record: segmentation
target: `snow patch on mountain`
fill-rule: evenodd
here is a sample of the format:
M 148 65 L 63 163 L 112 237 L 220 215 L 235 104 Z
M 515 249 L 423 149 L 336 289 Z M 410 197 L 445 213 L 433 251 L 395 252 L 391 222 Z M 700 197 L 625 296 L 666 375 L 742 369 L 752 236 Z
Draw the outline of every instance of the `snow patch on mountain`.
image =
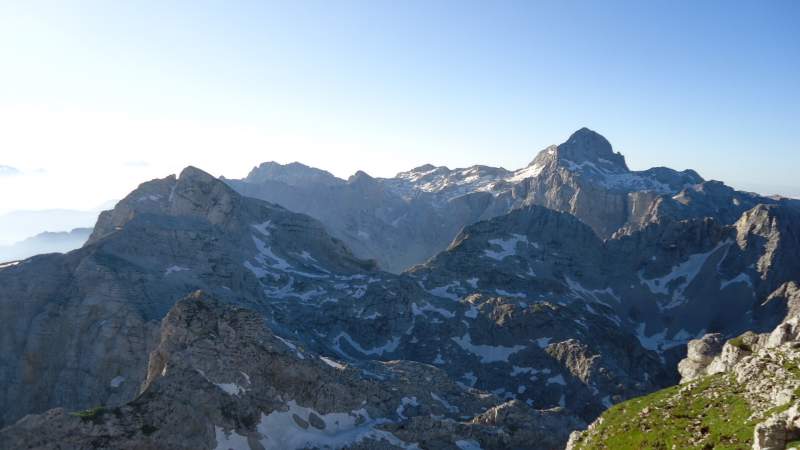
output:
M 216 445 L 215 450 L 252 450 L 248 442 L 247 437 L 239 434 L 234 431 L 227 432 L 221 427 L 215 426 L 215 435 Z
M 510 347 L 500 346 L 480 345 L 472 343 L 470 334 L 466 333 L 464 336 L 450 338 L 454 341 L 463 349 L 479 357 L 482 363 L 503 362 L 508 362 L 508 358 L 512 355 L 526 348 L 524 345 L 517 345 Z
M 335 412 L 323 414 L 313 409 L 300 406 L 293 400 L 286 403 L 287 411 L 276 410 L 267 415 L 263 414 L 257 428 L 262 437 L 260 444 L 267 450 L 275 449 L 294 450 L 306 448 L 319 448 L 338 449 L 354 445 L 367 439 L 385 442 L 406 449 L 418 448 L 418 446 L 404 442 L 389 432 L 377 429 L 378 425 L 388 421 L 384 419 L 372 419 L 364 408 L 348 412 Z M 305 427 L 298 423 L 295 417 L 302 419 Z
M 167 276 L 173 273 L 181 272 L 185 271 L 189 271 L 190 269 L 185 267 L 174 265 L 167 268 L 164 275 Z
M 385 344 L 378 347 L 367 349 L 357 342 L 347 333 L 341 332 L 334 340 L 336 350 L 342 354 L 347 355 L 347 352 L 342 350 L 340 341 L 343 339 L 353 348 L 363 354 L 370 355 L 376 355 L 381 356 L 386 353 L 394 352 L 398 347 L 400 343 L 400 337 L 394 337 Z
M 444 286 L 436 287 L 426 291 L 435 296 L 452 300 L 458 301 L 462 298 L 458 295 L 449 291 L 452 288 L 457 288 L 461 285 L 457 280 L 451 283 Z
M 318 357 L 326 364 L 331 367 L 336 368 L 334 369 L 344 370 L 346 366 L 329 358 L 322 356 Z
M 490 239 L 488 243 L 501 249 L 498 251 L 488 249 L 484 251 L 484 256 L 499 261 L 501 261 L 507 257 L 516 255 L 516 249 L 518 244 L 522 243 L 529 244 L 528 240 L 526 236 L 518 234 L 512 234 L 510 238 L 504 239 Z M 539 246 L 534 243 L 530 245 Z
M 643 271 L 639 271 L 639 278 L 641 283 L 648 287 L 651 292 L 658 294 L 671 295 L 672 299 L 668 304 L 663 306 L 663 309 L 670 309 L 684 304 L 686 300 L 683 293 L 703 268 L 708 258 L 719 250 L 729 245 L 733 242 L 728 240 L 720 243 L 711 250 L 707 252 L 690 255 L 685 261 L 673 267 L 669 273 L 661 277 L 650 279 L 644 278 Z
M 744 283 L 753 289 L 753 284 L 751 279 L 748 275 L 744 273 L 740 273 L 740 274 L 733 278 L 729 280 L 721 280 L 720 290 L 724 290 L 727 286 L 738 283 Z
M 643 348 L 661 353 L 674 347 L 685 344 L 695 337 L 687 331 L 682 329 L 677 332 L 670 338 L 667 337 L 668 330 L 666 328 L 659 332 L 649 336 L 645 334 L 646 325 L 642 323 L 635 329 L 636 335 Z M 705 329 L 696 335 L 701 336 L 705 333 Z
M 416 303 L 412 303 L 411 306 L 412 310 L 412 314 L 417 315 L 423 315 L 425 311 L 434 312 L 441 315 L 446 318 L 451 318 L 456 317 L 454 313 L 445 309 L 436 307 L 428 303 L 423 303 L 422 306 L 418 306 Z
M 506 178 L 506 181 L 513 183 L 521 182 L 526 179 L 533 178 L 537 177 L 544 169 L 544 165 L 540 163 L 534 163 L 522 169 L 515 171 L 512 176 Z

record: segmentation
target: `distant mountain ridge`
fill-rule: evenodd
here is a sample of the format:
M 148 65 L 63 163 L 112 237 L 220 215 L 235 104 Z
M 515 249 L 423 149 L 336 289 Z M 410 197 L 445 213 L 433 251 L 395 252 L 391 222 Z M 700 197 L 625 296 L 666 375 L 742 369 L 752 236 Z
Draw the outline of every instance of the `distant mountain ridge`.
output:
M 735 221 L 745 211 L 759 204 L 789 204 L 792 200 L 770 198 L 735 190 L 717 181 L 706 181 L 693 170 L 676 171 L 663 166 L 641 171 L 629 171 L 623 155 L 614 152 L 609 142 L 599 134 L 583 127 L 559 145 L 547 147 L 538 154 L 528 166 L 515 171 L 485 166 L 454 169 L 424 165 L 388 178 L 374 178 L 361 171 L 346 180 L 337 178 L 327 172 L 297 163 L 282 165 L 272 162 L 255 167 L 244 180 L 224 180 L 242 194 L 280 204 L 292 210 L 311 215 L 324 223 L 329 232 L 347 244 L 359 257 L 377 260 L 382 269 L 398 272 L 423 262 L 445 248 L 463 226 L 510 212 L 525 205 L 534 204 L 573 214 L 592 228 L 601 239 L 628 234 L 651 223 L 713 216 L 727 224 Z
M 66 232 L 78 228 L 91 228 L 96 222 L 100 209 L 89 211 L 62 209 L 51 209 L 47 210 L 18 210 L 0 214 L 0 245 L 11 245 L 40 233 L 49 232 Z
M 81 247 L 87 240 L 92 232 L 92 228 L 76 228 L 67 232 L 43 232 L 12 245 L 4 246 L 0 246 L 0 262 L 12 261 L 27 258 L 36 254 L 49 253 L 64 253 Z

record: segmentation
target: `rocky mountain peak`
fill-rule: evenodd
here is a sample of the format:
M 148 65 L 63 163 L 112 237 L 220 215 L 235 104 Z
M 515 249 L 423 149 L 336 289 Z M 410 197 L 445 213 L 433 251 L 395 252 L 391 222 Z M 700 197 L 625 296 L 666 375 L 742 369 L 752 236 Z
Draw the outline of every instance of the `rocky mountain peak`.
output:
M 258 166 L 253 168 L 244 180 L 251 183 L 261 183 L 271 181 L 281 182 L 291 186 L 302 186 L 311 183 L 331 186 L 340 184 L 344 181 L 336 177 L 329 172 L 320 169 L 314 168 L 298 162 L 294 162 L 284 165 L 272 161 L 262 163 Z
M 380 192 L 382 192 L 382 185 L 374 178 L 365 172 L 360 170 L 348 178 L 347 182 L 346 182 L 350 189 L 356 192 L 359 192 L 368 198 L 373 198 L 376 196 L 380 196 Z
M 473 224 L 465 228 L 460 235 L 456 237 L 450 248 L 455 247 L 465 239 L 481 236 L 486 239 L 500 235 L 514 233 L 534 239 L 549 239 L 562 236 L 567 234 L 580 240 L 597 240 L 596 236 L 588 226 L 572 215 L 536 205 L 528 205 L 512 211 L 506 215 Z
M 194 167 L 190 166 L 182 171 L 173 190 L 168 198 L 169 204 L 169 212 L 173 215 L 184 215 L 206 217 L 213 225 L 220 225 L 230 220 L 234 207 L 241 197 L 223 182 L 203 171 Z
M 797 224 L 800 223 L 800 216 L 793 208 L 780 205 L 768 205 L 760 204 L 742 214 L 741 218 L 734 224 L 736 231 L 736 239 L 738 246 L 746 252 L 760 255 L 755 267 L 764 282 L 765 289 L 771 290 L 776 288 L 785 281 L 793 280 L 800 269 L 800 229 Z
M 174 175 L 144 183 L 122 200 L 111 210 L 101 213 L 88 243 L 92 243 L 120 229 L 137 216 L 147 214 L 203 218 L 214 225 L 224 225 L 234 220 L 234 210 L 242 200 L 241 196 L 219 179 L 197 168 L 190 166 L 183 170 L 177 179 Z
M 373 182 L 374 178 L 362 170 L 358 170 L 358 171 L 348 178 L 347 182 L 350 183 Z
M 420 166 L 416 167 L 409 171 L 410 172 L 429 172 L 434 170 L 438 168 L 437 167 L 431 164 L 425 164 Z
M 584 127 L 580 129 L 571 135 L 568 140 L 557 147 L 557 153 L 560 159 L 565 159 L 579 165 L 586 163 L 600 164 L 601 167 L 607 170 L 629 171 L 622 154 L 614 152 L 611 145 L 606 138 L 596 132 Z
M 747 238 L 751 235 L 759 236 L 759 243 L 764 239 L 769 240 L 778 239 L 780 234 L 784 234 L 784 239 L 789 239 L 797 242 L 800 237 L 797 228 L 796 222 L 798 213 L 790 208 L 778 205 L 771 205 L 759 204 L 749 210 L 744 212 L 735 225 L 740 240 Z
M 186 183 L 190 182 L 203 183 L 210 183 L 216 181 L 216 178 L 204 171 L 196 167 L 192 166 L 187 166 L 179 173 L 178 180 Z

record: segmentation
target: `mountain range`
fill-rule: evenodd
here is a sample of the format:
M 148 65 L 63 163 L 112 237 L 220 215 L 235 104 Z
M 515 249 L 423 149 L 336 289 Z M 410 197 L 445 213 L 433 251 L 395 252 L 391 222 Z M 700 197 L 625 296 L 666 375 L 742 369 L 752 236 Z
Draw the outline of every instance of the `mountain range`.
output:
M 241 194 L 280 204 L 292 210 L 310 215 L 324 223 L 331 234 L 345 242 L 357 256 L 376 260 L 384 270 L 398 273 L 433 256 L 447 248 L 455 235 L 466 225 L 499 216 L 526 205 L 538 205 L 572 214 L 586 224 L 602 239 L 628 234 L 652 223 L 711 217 L 726 225 L 735 222 L 746 211 L 759 204 L 797 204 L 796 200 L 765 197 L 735 190 L 717 181 L 706 181 L 693 170 L 677 171 L 662 166 L 638 172 L 629 170 L 622 155 L 614 152 L 609 142 L 599 134 L 583 127 L 561 145 L 548 147 L 541 151 L 528 166 L 514 171 L 486 166 L 475 166 L 459 169 L 426 165 L 398 174 L 393 178 L 374 178 L 360 171 L 347 180 L 340 179 L 327 172 L 297 163 L 284 165 L 268 162 L 255 167 L 245 179 L 225 181 Z
M 69 253 L 41 255 L 0 267 L 0 354 L 0 445 L 29 448 L 246 449 L 291 448 L 564 448 L 572 431 L 584 429 L 610 407 L 679 383 L 689 343 L 714 333 L 720 342 L 746 333 L 767 333 L 789 320 L 794 308 L 786 287 L 800 280 L 800 208 L 796 200 L 743 193 L 689 171 L 660 168 L 632 172 L 604 137 L 584 127 L 560 145 L 545 148 L 524 168 L 514 171 L 483 166 L 458 169 L 425 165 L 390 178 L 374 178 L 360 171 L 346 181 L 302 164 L 261 163 L 244 180 L 218 179 L 190 166 L 177 176 L 146 182 L 99 217 L 87 244 Z
M 109 202 L 100 209 L 83 211 L 84 210 L 60 209 L 30 210 L 15 210 L 0 214 L 0 245 L 7 246 L 13 245 L 42 233 L 53 232 L 68 232 L 77 228 L 91 228 L 96 221 L 99 214 L 102 210 L 113 206 L 115 202 Z M 79 247 L 79 245 L 71 249 Z

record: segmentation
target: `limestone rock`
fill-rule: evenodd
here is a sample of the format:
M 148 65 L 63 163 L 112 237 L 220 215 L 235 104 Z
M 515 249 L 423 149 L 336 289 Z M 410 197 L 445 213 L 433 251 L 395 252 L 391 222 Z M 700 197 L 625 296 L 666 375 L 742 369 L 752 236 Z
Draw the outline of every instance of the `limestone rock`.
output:
M 719 333 L 705 334 L 701 339 L 693 340 L 689 341 L 687 348 L 687 357 L 679 362 L 678 370 L 681 375 L 681 383 L 695 379 L 706 374 L 706 369 L 715 357 L 721 353 L 724 342 L 723 336 Z

